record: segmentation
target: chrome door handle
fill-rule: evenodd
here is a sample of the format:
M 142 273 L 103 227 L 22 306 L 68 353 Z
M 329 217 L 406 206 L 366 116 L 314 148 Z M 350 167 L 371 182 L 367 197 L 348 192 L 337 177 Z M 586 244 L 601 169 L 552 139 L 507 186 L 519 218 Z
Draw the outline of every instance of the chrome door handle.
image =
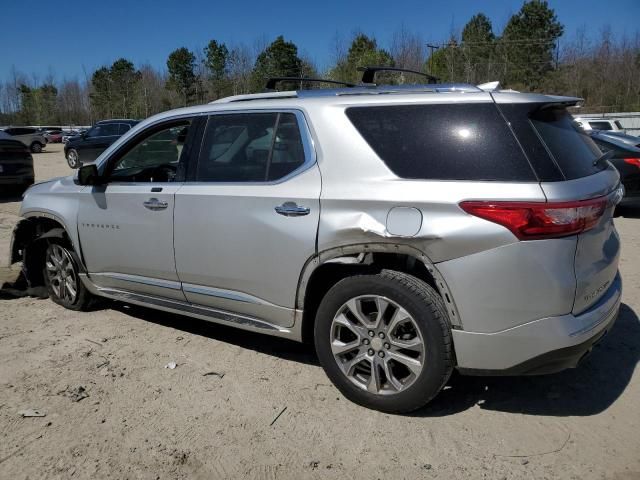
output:
M 153 211 L 162 210 L 166 209 L 168 206 L 168 202 L 158 200 L 157 198 L 150 198 L 150 199 L 146 201 L 143 203 L 144 207 L 148 209 Z
M 278 214 L 289 217 L 295 217 L 308 215 L 310 213 L 310 209 L 307 207 L 297 205 L 295 202 L 286 202 L 281 205 L 275 207 L 275 210 Z

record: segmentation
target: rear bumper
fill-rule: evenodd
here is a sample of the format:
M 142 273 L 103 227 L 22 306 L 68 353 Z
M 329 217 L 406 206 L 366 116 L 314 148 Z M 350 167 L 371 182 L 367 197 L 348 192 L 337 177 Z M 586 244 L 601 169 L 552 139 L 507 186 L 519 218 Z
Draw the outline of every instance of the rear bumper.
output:
M 460 373 L 480 375 L 519 375 L 552 373 L 577 366 L 579 362 L 607 332 L 615 322 L 621 301 L 622 283 L 619 273 L 610 287 L 600 300 L 588 310 L 578 315 L 567 315 L 545 318 L 496 333 L 477 333 L 458 330 L 453 330 L 453 340 Z

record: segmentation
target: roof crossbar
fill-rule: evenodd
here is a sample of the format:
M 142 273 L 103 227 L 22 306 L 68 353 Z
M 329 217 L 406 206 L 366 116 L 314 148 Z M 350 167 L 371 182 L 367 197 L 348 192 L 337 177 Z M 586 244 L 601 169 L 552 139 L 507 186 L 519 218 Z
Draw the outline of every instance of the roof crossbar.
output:
M 271 91 L 275 90 L 276 84 L 287 81 L 290 82 L 324 83 L 342 85 L 348 87 L 356 87 L 355 84 L 346 82 L 333 80 L 329 79 L 324 79 L 301 77 L 272 77 L 267 80 L 265 88 L 266 91 Z
M 438 78 L 426 73 L 407 69 L 394 67 L 374 66 L 365 66 L 363 67 L 358 67 L 357 70 L 363 72 L 361 81 L 365 84 L 372 84 L 376 82 L 374 82 L 376 73 L 382 71 L 386 71 L 401 72 L 410 73 L 422 76 L 427 78 L 429 83 L 437 83 L 439 79 Z

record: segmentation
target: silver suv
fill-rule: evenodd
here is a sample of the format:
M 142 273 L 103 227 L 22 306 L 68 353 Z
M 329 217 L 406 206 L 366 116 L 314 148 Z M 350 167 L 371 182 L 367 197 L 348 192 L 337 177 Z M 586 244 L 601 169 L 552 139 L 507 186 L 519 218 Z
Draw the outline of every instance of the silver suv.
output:
M 42 132 L 38 131 L 36 128 L 26 127 L 9 127 L 2 130 L 5 131 L 4 132 L 26 145 L 30 149 L 32 153 L 40 153 L 46 145 L 47 141 Z
M 611 217 L 622 193 L 618 174 L 565 109 L 580 99 L 490 90 L 468 85 L 376 86 L 278 92 L 231 97 L 206 105 L 175 110 L 146 119 L 108 148 L 96 161 L 69 177 L 36 184 L 27 191 L 13 241 L 12 262 L 22 261 L 30 285 L 45 284 L 53 301 L 73 310 L 86 310 L 96 295 L 299 341 L 312 340 L 326 374 L 348 399 L 386 412 L 408 412 L 427 404 L 445 384 L 454 368 L 465 374 L 542 374 L 575 366 L 613 325 L 620 304 L 619 239 Z

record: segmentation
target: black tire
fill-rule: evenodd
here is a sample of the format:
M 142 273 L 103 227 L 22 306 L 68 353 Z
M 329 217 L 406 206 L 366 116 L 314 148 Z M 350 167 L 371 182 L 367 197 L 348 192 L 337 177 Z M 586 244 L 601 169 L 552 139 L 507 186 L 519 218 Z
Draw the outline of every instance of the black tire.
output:
M 436 396 L 444 386 L 452 373 L 454 362 L 451 333 L 442 299 L 427 283 L 407 274 L 386 269 L 377 274 L 361 275 L 349 277 L 340 281 L 329 290 L 321 302 L 316 317 L 314 336 L 316 351 L 322 366 L 330 379 L 346 398 L 363 406 L 389 413 L 408 413 L 424 406 Z M 403 390 L 387 395 L 372 393 L 354 384 L 343 372 L 333 355 L 330 338 L 333 318 L 347 301 L 354 298 L 367 295 L 376 295 L 385 297 L 401 306 L 414 318 L 424 342 L 424 366 L 413 382 Z
M 70 168 L 74 169 L 78 168 L 80 163 L 79 154 L 76 149 L 73 149 L 73 148 L 68 150 L 66 157 L 68 164 Z
M 32 153 L 41 153 L 43 148 L 43 146 L 41 143 L 37 142 L 33 142 L 30 146 L 30 149 Z
M 72 249 L 64 241 L 50 241 L 45 250 L 43 258 L 43 275 L 45 286 L 51 300 L 60 305 L 68 309 L 78 311 L 89 311 L 93 303 L 94 297 L 86 288 L 80 279 L 78 267 L 73 255 Z M 67 290 L 63 287 L 57 281 L 52 279 L 48 271 L 49 269 L 47 263 L 54 248 L 56 252 L 61 252 L 69 266 L 69 271 L 73 271 L 73 277 L 75 281 L 76 293 L 74 297 L 70 298 Z M 61 291 L 66 293 L 60 294 Z

